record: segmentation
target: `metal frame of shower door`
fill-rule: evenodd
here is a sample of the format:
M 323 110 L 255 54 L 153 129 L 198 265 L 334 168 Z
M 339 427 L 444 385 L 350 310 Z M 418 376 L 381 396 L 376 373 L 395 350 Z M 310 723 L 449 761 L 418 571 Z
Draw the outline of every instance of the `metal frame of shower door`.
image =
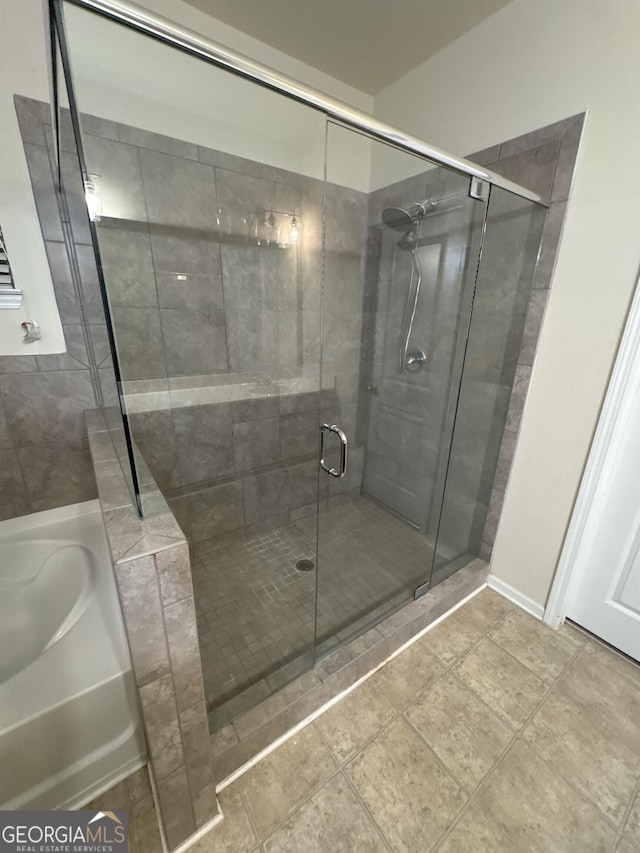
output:
M 536 203 L 548 206 L 547 202 L 537 194 L 465 159 L 451 154 L 378 119 L 301 83 L 245 56 L 178 25 L 171 21 L 123 0 L 64 0 L 70 3 L 98 14 L 168 44 L 323 112 L 329 117 L 355 130 L 364 132 L 376 139 L 455 171 L 488 182 Z

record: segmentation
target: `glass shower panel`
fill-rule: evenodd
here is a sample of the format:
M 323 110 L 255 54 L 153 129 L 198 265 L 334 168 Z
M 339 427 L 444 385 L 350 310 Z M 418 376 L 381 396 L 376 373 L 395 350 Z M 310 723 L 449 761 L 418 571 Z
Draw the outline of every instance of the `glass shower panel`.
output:
M 427 520 L 440 514 L 442 495 L 440 472 L 449 454 L 452 427 L 451 406 L 457 398 L 487 202 L 469 196 L 470 179 L 330 122 L 328 129 L 323 314 L 321 418 L 324 424 L 342 429 L 348 442 L 346 475 L 340 477 L 321 471 L 317 595 L 317 642 L 321 654 L 361 632 L 407 601 L 429 578 L 435 541 Z M 341 436 L 334 430 L 324 429 L 325 466 L 340 474 Z
M 456 408 L 454 434 L 446 469 L 446 485 L 440 516 L 431 518 L 432 535 L 437 535 L 431 586 L 437 584 L 471 559 L 491 549 L 497 520 L 490 511 L 494 489 L 504 491 L 506 474 L 497 467 L 504 434 L 507 447 L 514 448 L 516 435 L 510 432 L 509 404 L 519 364 L 530 365 L 533 353 L 523 353 L 525 323 L 546 209 L 541 206 L 494 186 L 491 190 L 486 229 L 473 306 L 473 313 L 459 397 Z
M 121 391 L 131 427 L 145 515 L 156 483 L 191 544 L 194 588 L 206 694 L 214 729 L 266 697 L 313 663 L 315 630 L 315 576 L 295 568 L 300 560 L 316 561 L 318 475 L 317 464 L 320 387 L 320 325 L 325 115 L 133 31 L 67 5 L 67 25 L 88 175 L 100 200 L 100 217 L 95 226 L 122 378 Z M 104 55 L 121 56 L 121 68 L 100 66 Z

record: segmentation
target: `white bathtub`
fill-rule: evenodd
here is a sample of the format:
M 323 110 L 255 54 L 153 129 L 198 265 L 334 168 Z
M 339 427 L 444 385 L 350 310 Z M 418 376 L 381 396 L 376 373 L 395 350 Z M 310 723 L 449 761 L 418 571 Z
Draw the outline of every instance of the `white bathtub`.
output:
M 147 760 L 129 654 L 98 500 L 6 521 L 0 523 L 0 809 L 77 808 L 141 766 Z

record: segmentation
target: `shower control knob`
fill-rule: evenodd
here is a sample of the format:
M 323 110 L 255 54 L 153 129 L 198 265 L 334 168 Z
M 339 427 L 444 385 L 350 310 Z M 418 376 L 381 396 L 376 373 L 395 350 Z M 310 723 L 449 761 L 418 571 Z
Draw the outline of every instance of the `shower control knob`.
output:
M 421 370 L 426 363 L 427 359 L 426 353 L 422 348 L 418 347 L 408 352 L 406 358 L 404 368 L 410 372 L 417 372 Z

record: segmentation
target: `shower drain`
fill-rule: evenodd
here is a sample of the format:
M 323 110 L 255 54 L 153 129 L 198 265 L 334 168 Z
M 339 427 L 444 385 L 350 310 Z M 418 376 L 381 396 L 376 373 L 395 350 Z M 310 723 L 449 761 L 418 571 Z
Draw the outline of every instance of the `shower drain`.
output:
M 308 559 L 301 559 L 296 562 L 296 569 L 301 572 L 309 572 L 315 568 L 315 564 L 312 560 Z

